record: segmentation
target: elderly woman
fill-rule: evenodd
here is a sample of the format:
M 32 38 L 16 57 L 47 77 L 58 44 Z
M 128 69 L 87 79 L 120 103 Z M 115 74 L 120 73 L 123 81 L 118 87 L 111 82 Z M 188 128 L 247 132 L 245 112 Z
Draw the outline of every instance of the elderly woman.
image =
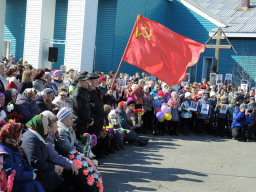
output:
M 65 107 L 69 107 L 66 101 L 67 96 L 67 92 L 63 91 L 59 91 L 58 94 L 57 98 L 56 96 L 55 98 L 52 102 L 55 106 L 61 109 L 61 108 Z
M 53 74 L 54 77 L 52 81 L 52 85 L 56 91 L 57 89 L 58 91 L 58 88 L 62 86 L 66 86 L 64 82 L 63 81 L 63 72 L 60 70 L 56 70 Z
M 73 115 L 71 111 L 71 110 L 66 107 L 64 107 L 57 113 L 58 121 L 58 129 L 60 140 L 60 145 L 70 151 L 75 149 L 81 152 L 83 151 L 81 146 L 77 139 L 76 138 L 75 132 L 72 127 L 73 123 Z
M 52 89 L 48 88 L 45 89 L 41 92 L 38 94 L 37 95 L 35 99 L 37 105 L 38 105 L 40 113 L 44 112 L 44 111 L 48 110 L 47 103 L 47 99 L 49 94 L 54 94 L 54 91 Z
M 0 148 L 2 148 L 9 154 L 5 159 L 3 163 L 3 168 L 5 172 L 9 175 L 11 174 L 14 169 L 16 172 L 14 179 L 13 192 L 25 192 L 29 191 L 38 192 L 44 192 L 44 190 L 42 186 L 39 182 L 35 180 L 37 177 L 37 170 L 34 168 L 25 163 L 21 155 L 20 147 L 19 147 L 22 136 L 23 125 L 19 123 L 8 123 L 2 127 L 0 134 Z
M 55 141 L 57 141 L 56 135 L 58 126 L 57 124 L 58 120 L 57 116 L 55 116 L 52 112 L 48 111 L 45 111 L 41 114 L 43 115 L 46 117 L 47 117 L 49 123 L 48 126 L 49 126 L 48 135 L 46 139 L 46 144 L 49 155 L 49 157 L 50 161 L 63 167 L 64 167 L 65 170 L 70 170 L 75 174 L 77 175 L 78 174 L 78 170 L 70 160 L 58 154 L 58 153 L 55 149 Z
M 21 121 L 24 125 L 26 123 L 36 115 L 40 114 L 39 113 L 39 109 L 38 106 L 35 101 L 35 96 L 37 92 L 36 91 L 34 88 L 28 88 L 24 90 L 23 94 L 19 94 L 17 98 L 16 105 L 17 105 L 18 113 L 23 115 L 23 120 Z
M 143 100 L 144 96 L 144 92 L 143 87 L 144 89 L 145 81 L 143 80 L 139 80 L 138 87 L 136 87 L 130 94 L 130 98 L 131 96 L 134 100 L 136 104 L 136 108 L 142 108 Z
M 63 178 L 59 175 L 61 175 L 63 171 L 63 167 L 53 164 L 50 160 L 50 159 L 45 140 L 47 136 L 48 132 L 48 119 L 42 115 L 36 115 L 34 118 L 29 121 L 26 125 L 28 127 L 28 131 L 25 132 L 23 136 L 22 143 L 22 147 L 28 160 L 29 164 L 36 168 L 39 172 L 43 174 L 44 177 L 43 186 L 46 191 L 49 192 L 53 191 L 61 185 L 63 181 Z
M 129 142 L 134 142 L 134 141 L 138 142 L 139 146 L 143 146 L 147 145 L 148 141 L 148 139 L 144 139 L 139 137 L 137 133 L 134 131 L 129 123 L 129 120 L 126 114 L 127 107 L 127 103 L 123 101 L 122 101 L 118 103 L 118 107 L 115 109 L 118 111 L 119 117 L 118 115 L 118 120 L 122 128 L 127 129 L 129 130 L 129 134 L 128 132 L 125 132 L 125 139 Z

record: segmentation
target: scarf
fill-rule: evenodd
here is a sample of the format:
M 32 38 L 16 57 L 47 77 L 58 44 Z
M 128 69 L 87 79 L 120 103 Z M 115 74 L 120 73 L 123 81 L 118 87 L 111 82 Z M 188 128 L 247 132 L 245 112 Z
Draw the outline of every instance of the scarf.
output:
M 44 129 L 42 119 L 43 115 L 39 114 L 41 115 L 37 115 L 32 118 L 26 125 L 29 129 L 36 132 L 44 139 L 46 139 L 48 134 L 44 134 Z
M 10 148 L 14 151 L 17 152 L 19 150 L 20 146 L 20 144 L 18 140 L 23 129 L 23 125 L 19 123 L 7 123 L 9 124 L 5 124 L 1 129 L 0 134 L 0 142 L 4 145 Z

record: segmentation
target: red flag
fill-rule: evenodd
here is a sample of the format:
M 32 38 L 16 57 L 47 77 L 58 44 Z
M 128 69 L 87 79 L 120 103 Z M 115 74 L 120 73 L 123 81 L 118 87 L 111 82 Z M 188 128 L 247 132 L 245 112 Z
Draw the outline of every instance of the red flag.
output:
M 204 52 L 205 46 L 202 44 L 174 32 L 162 25 L 154 21 L 138 15 L 137 19 L 132 32 L 123 57 L 123 60 L 153 75 L 159 79 L 170 85 L 174 85 L 181 81 L 185 78 L 186 74 L 187 67 L 193 66 L 198 60 L 200 56 L 200 53 Z

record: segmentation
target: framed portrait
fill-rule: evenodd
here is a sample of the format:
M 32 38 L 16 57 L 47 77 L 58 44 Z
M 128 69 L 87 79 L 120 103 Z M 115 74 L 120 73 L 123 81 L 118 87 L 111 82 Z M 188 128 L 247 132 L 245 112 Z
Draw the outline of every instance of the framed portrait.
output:
M 190 111 L 197 111 L 197 109 L 198 103 L 194 101 L 191 101 L 191 104 L 189 108 Z
M 210 85 L 212 86 L 216 86 L 216 73 L 210 73 Z
M 220 113 L 226 114 L 228 107 L 228 105 L 227 104 L 223 104 L 220 109 L 220 110 L 219 114 Z
M 232 74 L 226 74 L 225 79 L 225 83 L 232 83 Z
M 216 74 L 216 85 L 222 85 L 222 83 L 223 75 L 221 74 Z
M 209 109 L 209 104 L 202 104 L 201 111 L 202 114 L 204 114 L 208 115 Z

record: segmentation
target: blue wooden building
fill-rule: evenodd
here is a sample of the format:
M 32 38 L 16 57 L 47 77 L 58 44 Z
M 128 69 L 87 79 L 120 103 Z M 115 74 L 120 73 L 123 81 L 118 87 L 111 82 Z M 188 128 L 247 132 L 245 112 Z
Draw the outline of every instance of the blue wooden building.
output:
M 241 4 L 244 0 L 133 0 L 97 0 L 93 1 L 77 0 L 38 0 L 36 5 L 34 0 L 0 0 L 0 2 L 5 2 L 5 11 L 3 55 L 10 54 L 14 55 L 17 61 L 20 57 L 26 58 L 36 67 L 49 66 L 46 58 L 48 54 L 47 49 L 50 46 L 59 47 L 58 62 L 53 64 L 50 68 L 58 68 L 62 65 L 79 70 L 93 71 L 103 71 L 107 73 L 111 70 L 116 70 L 120 61 L 128 40 L 136 18 L 139 13 L 143 16 L 156 21 L 176 32 L 202 43 L 205 43 L 218 27 L 221 27 L 239 54 L 237 56 L 233 50 L 221 50 L 220 59 L 219 73 L 223 74 L 228 73 L 232 73 L 241 79 L 241 74 L 254 80 L 256 76 L 256 4 L 255 0 L 247 0 L 249 4 L 241 6 Z M 214 65 L 214 50 L 210 49 L 206 49 L 195 66 L 188 69 L 188 71 L 191 75 L 191 81 L 201 81 L 202 78 L 209 78 L 209 74 Z M 131 74 L 140 70 L 131 65 L 124 62 L 120 71 Z M 39 7 L 40 18 L 46 18 L 49 20 L 42 20 L 39 26 L 35 27 L 29 24 L 37 21 L 34 9 Z M 30 54 L 29 48 L 38 51 Z M 35 35 L 40 33 L 39 38 Z M 0 30 L 1 28 L 1 17 L 0 19 Z M 39 41 L 36 46 L 35 41 Z

